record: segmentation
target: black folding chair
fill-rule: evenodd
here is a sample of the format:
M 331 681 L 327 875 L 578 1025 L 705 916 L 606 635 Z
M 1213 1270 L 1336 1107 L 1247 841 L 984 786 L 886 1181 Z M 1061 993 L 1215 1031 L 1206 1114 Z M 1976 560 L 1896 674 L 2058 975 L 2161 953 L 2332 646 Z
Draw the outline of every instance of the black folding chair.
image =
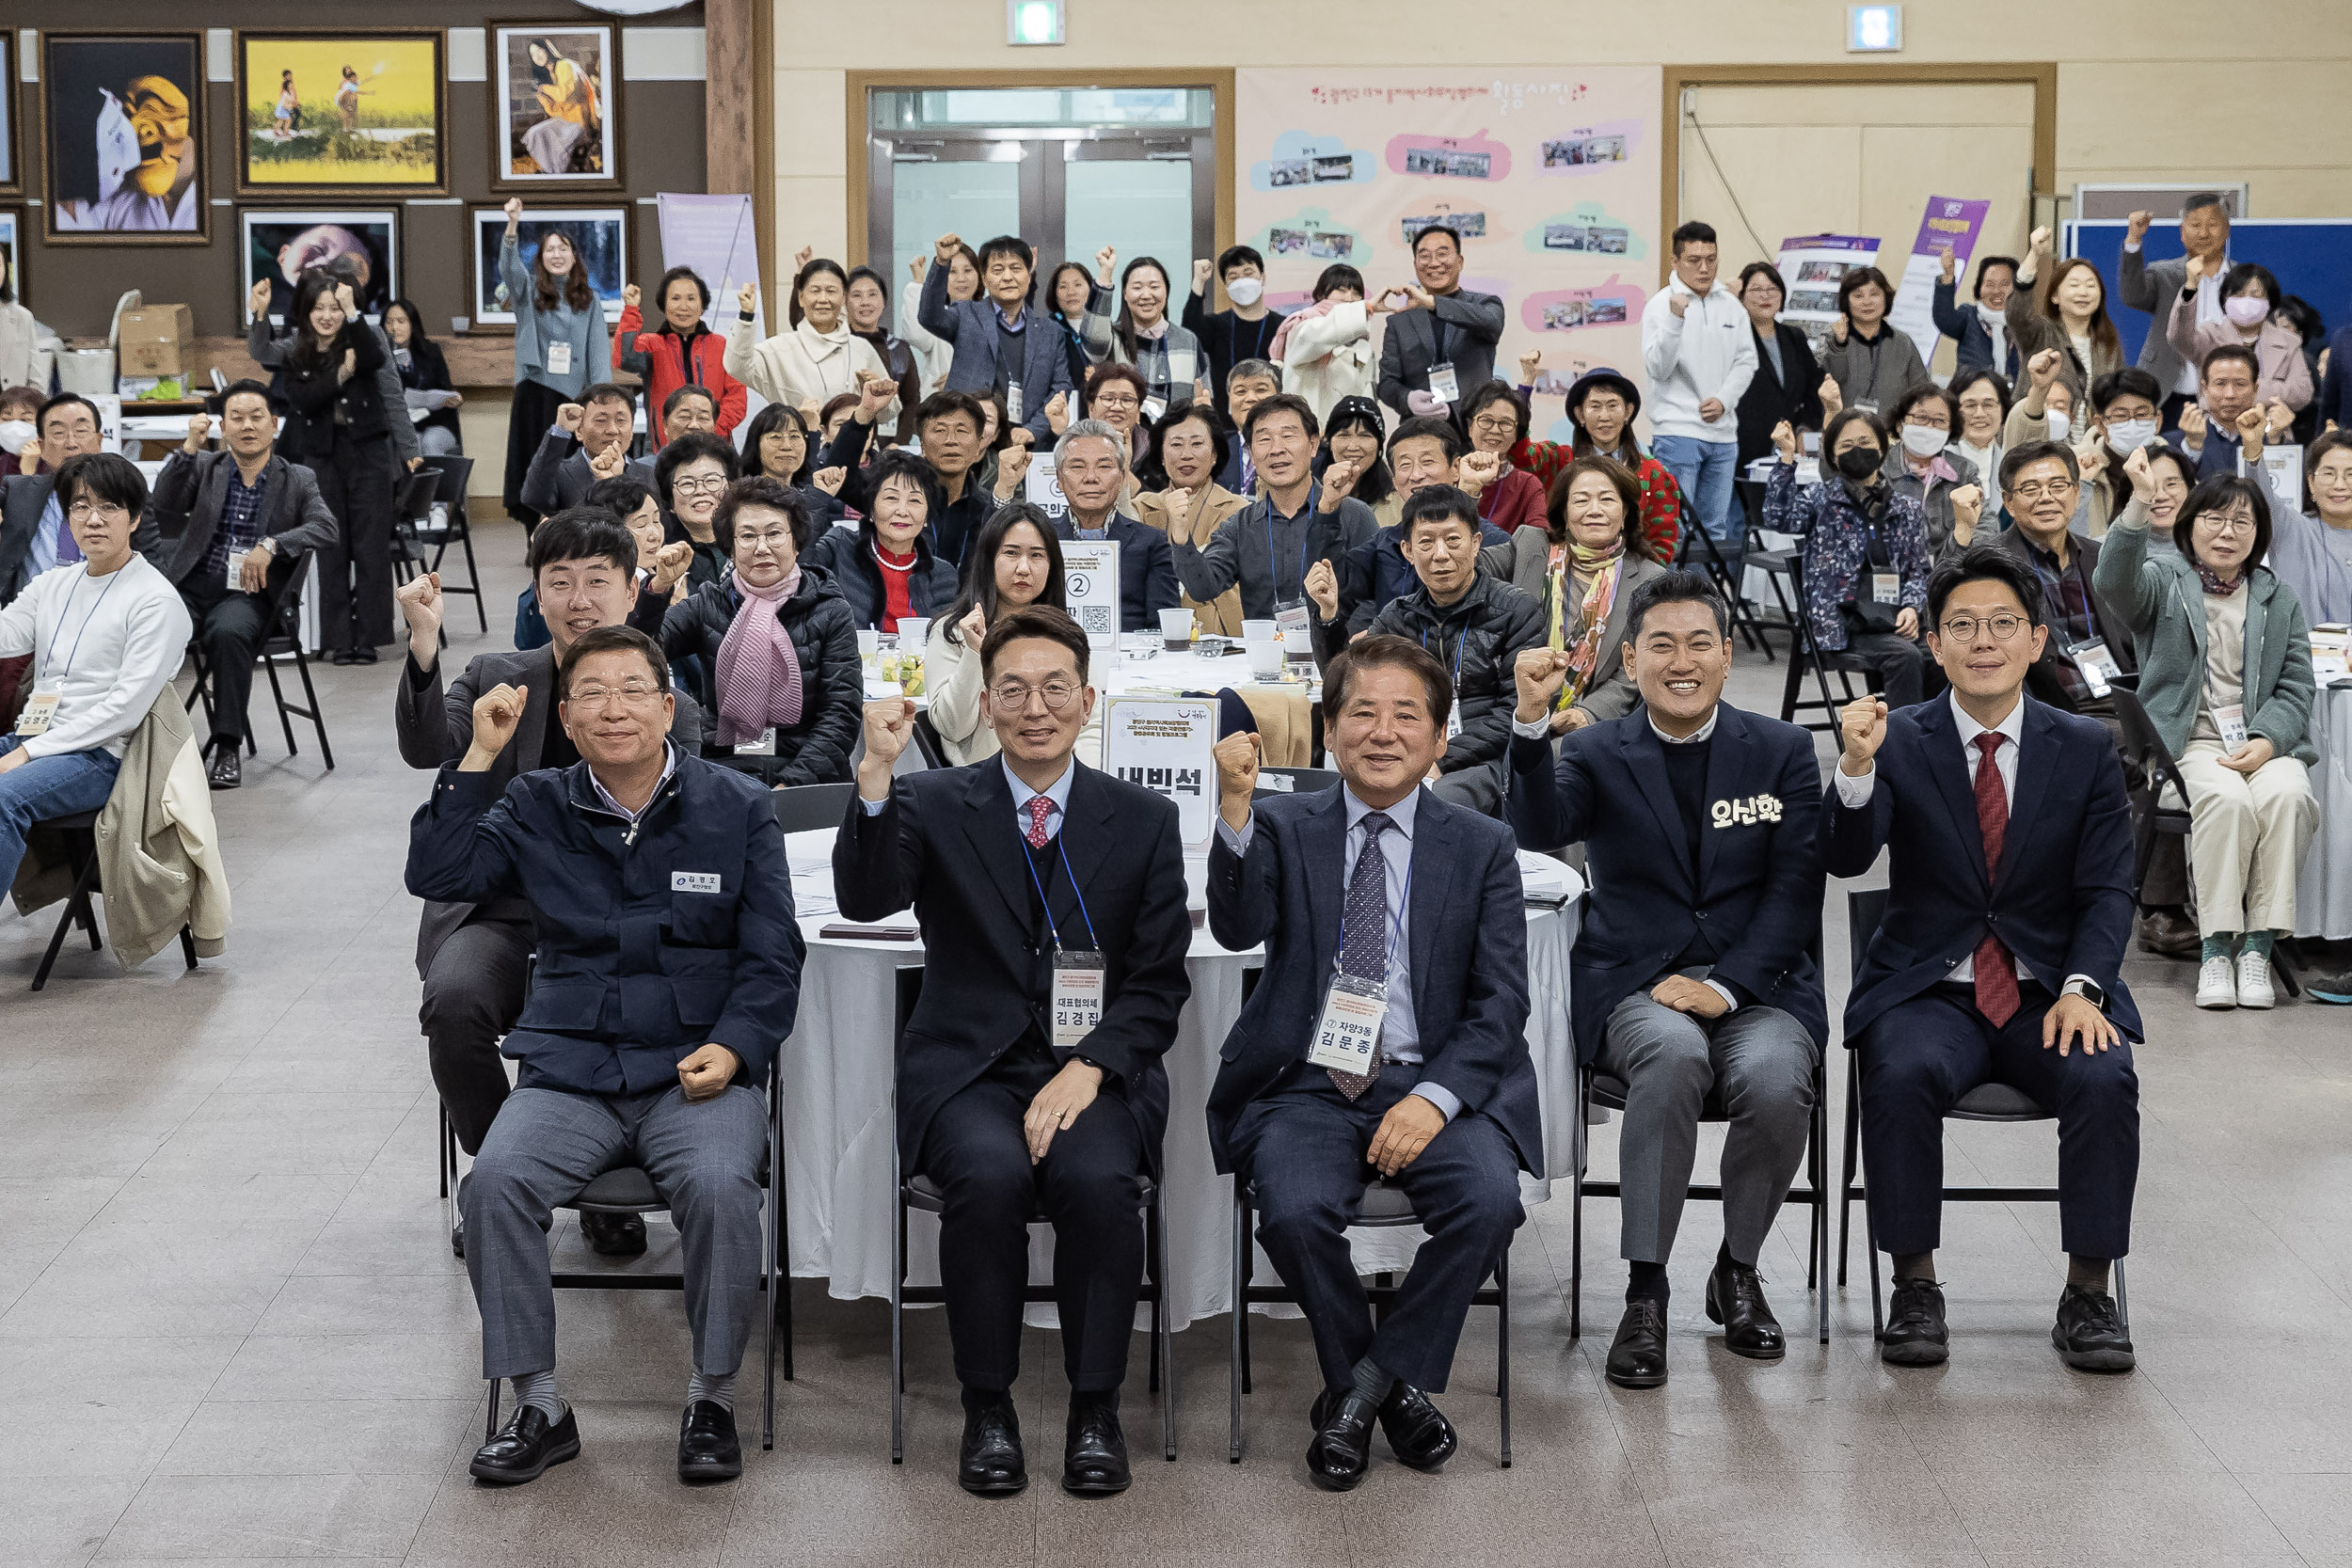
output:
M 918 752 L 928 768 L 942 768 L 951 766 L 945 749 L 944 742 L 927 711 L 917 710 L 912 721 L 913 737 Z
M 1851 1204 L 1864 1199 L 1875 1340 L 1883 1339 L 1884 1324 L 1878 1250 L 1865 1186 L 1857 1184 L 1861 1119 L 1860 1042 L 1849 1041 L 1848 1105 L 1844 1128 L 1844 1173 L 1840 1196 L 1838 1281 L 1841 1288 L 1847 1281 Z M 1945 1114 L 1947 1120 L 2012 1123 L 2055 1120 L 2057 1115 L 2011 1085 L 1990 1081 L 1968 1091 Z M 1871 940 L 1883 918 L 1887 896 L 1886 889 L 1849 890 L 1850 955 L 1852 973 L 1859 974 Z M 1941 1193 L 1943 1202 L 2059 1202 L 2061 1195 L 2058 1187 L 1947 1187 Z M 2122 1329 L 2128 1334 L 2129 1319 L 2123 1259 L 2114 1259 L 2115 1295 Z
M 99 812 L 85 812 L 34 822 L 29 830 L 32 834 L 53 835 L 65 848 L 74 881 L 29 989 L 42 990 L 69 931 L 77 924 L 85 927 L 93 952 L 102 949 L 103 943 L 91 895 L 100 892 L 100 865 L 96 847 L 96 827 Z M 179 939 L 188 971 L 199 966 L 191 930 L 183 924 Z
M 421 529 L 429 523 L 430 506 L 438 483 L 438 475 L 420 471 L 400 475 L 395 481 L 395 502 L 392 545 L 392 564 L 396 581 L 403 586 L 429 569 L 426 545 L 422 542 Z
M 841 824 L 857 787 L 852 782 L 781 787 L 771 793 L 771 807 L 780 828 L 787 834 L 803 831 L 837 829 Z
M 1679 497 L 1680 533 L 1674 565 L 1688 569 L 1695 560 L 1730 608 L 1734 626 L 1752 651 L 1761 651 L 1770 663 L 1776 657 L 1756 618 L 1743 597 L 1740 573 L 1725 560 L 1716 542 L 1701 523 L 1687 494 Z
M 1822 650 L 1814 635 L 1806 612 L 1800 548 L 1753 554 L 1747 562 L 1767 572 L 1780 608 L 1792 628 L 1791 658 L 1786 673 L 1780 719 L 1816 732 L 1838 733 L 1840 709 L 1867 691 L 1880 690 L 1880 676 L 1867 665 L 1845 652 Z M 1802 695 L 1804 677 L 1810 673 L 1819 696 L 1807 699 Z M 1834 696 L 1829 680 L 1834 673 L 1837 678 L 1839 694 Z M 1853 676 L 1863 676 L 1863 692 L 1854 689 Z M 1818 713 L 1819 718 L 1799 719 L 1799 713 Z M 1786 596 L 1781 589 L 1784 578 L 1789 586 Z
M 291 721 L 297 716 L 311 721 L 326 770 L 335 767 L 320 704 L 310 674 L 300 633 L 300 603 L 310 568 L 307 554 L 274 568 L 265 591 L 270 601 L 265 625 L 270 628 L 256 655 L 267 678 L 290 757 L 299 753 Z M 196 677 L 183 706 L 191 712 L 201 699 L 209 725 L 217 731 L 218 722 L 213 688 L 213 673 L 200 646 L 192 640 L 188 652 Z M 291 657 L 304 694 L 304 705 L 290 704 L 279 677 L 277 661 Z M 237 716 L 248 755 L 258 754 L 258 746 L 247 713 Z
M 441 572 L 443 557 L 453 543 L 463 550 L 469 574 L 465 585 L 443 579 L 442 594 L 474 596 L 481 629 L 486 633 L 486 612 L 476 559 L 472 547 L 466 493 L 475 458 L 450 454 L 422 457 L 418 473 L 437 475 L 437 485 L 428 501 L 424 521 L 418 533 L 421 543 L 431 546 L 434 551 L 427 571 Z M 438 528 L 432 527 L 430 501 L 437 501 L 443 506 L 443 524 Z

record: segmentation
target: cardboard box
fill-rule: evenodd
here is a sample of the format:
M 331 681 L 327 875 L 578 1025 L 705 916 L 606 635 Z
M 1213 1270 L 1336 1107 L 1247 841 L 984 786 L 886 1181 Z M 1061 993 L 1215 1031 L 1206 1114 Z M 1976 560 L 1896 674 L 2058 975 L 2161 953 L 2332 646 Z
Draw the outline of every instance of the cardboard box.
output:
M 197 371 L 192 311 L 185 304 L 149 305 L 120 313 L 118 319 L 118 347 L 119 373 L 126 376 L 172 376 L 192 374 Z

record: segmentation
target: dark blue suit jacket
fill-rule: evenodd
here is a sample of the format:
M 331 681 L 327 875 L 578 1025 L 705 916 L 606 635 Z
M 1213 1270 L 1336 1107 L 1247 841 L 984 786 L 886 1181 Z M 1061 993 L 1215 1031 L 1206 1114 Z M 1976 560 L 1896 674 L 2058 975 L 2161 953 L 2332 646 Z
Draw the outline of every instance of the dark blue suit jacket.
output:
M 1121 631 L 1159 630 L 1158 612 L 1178 607 L 1182 594 L 1166 532 L 1121 514 L 1114 514 L 1106 531 L 1108 540 L 1120 546 Z M 1059 537 L 1065 541 L 1076 539 L 1076 529 L 1066 515 L 1056 523 Z
M 1458 1097 L 1464 1114 L 1482 1113 L 1502 1127 L 1525 1169 L 1542 1169 L 1543 1148 L 1535 1073 L 1526 1037 L 1529 1004 L 1524 890 L 1509 832 L 1500 823 L 1439 800 L 1423 787 L 1417 798 L 1409 901 L 1409 966 L 1423 1074 Z M 1220 1068 L 1209 1096 L 1206 1118 L 1219 1172 L 1233 1170 L 1229 1135 L 1246 1106 L 1276 1088 L 1304 1054 L 1327 993 L 1341 939 L 1346 815 L 1342 785 L 1311 794 L 1260 800 L 1247 857 L 1234 856 L 1219 836 L 1210 854 L 1207 900 L 1211 931 L 1230 950 L 1267 945 L 1263 977 L 1222 1047 Z
M 2113 743 L 2099 721 L 2060 712 L 2027 695 L 2012 800 L 1998 874 L 1988 881 L 1973 787 L 1948 698 L 1896 710 L 1875 760 L 1877 774 L 1871 799 L 1863 809 L 1845 809 L 1832 787 L 1824 791 L 1819 832 L 1828 872 L 1848 879 L 1868 871 L 1883 847 L 1891 849 L 1889 900 L 1850 991 L 1843 1027 L 1851 1047 L 1883 1012 L 1937 984 L 1992 931 L 2007 944 L 2024 971 L 2056 995 L 2071 974 L 2087 974 L 2107 992 L 2110 1021 L 2137 1041 L 2140 1018 L 2118 974 L 2132 930 L 2134 853 L 2124 780 Z
M 954 345 L 946 388 L 988 398 L 995 386 L 999 335 L 997 309 L 985 293 L 970 302 L 946 299 L 946 269 L 934 263 L 927 271 L 916 316 L 926 330 Z M 1041 449 L 1052 441 L 1045 410 L 1054 394 L 1073 390 L 1064 346 L 1068 336 L 1061 325 L 1040 312 L 1032 300 L 1024 309 L 1023 364 L 1013 377 L 1023 388 L 1023 420 L 1019 421 L 1032 432 Z
M 1693 865 L 1659 740 L 1645 707 L 1567 735 L 1554 763 L 1549 741 L 1513 737 L 1506 816 L 1523 847 L 1541 850 L 1582 841 L 1593 888 L 1571 959 L 1571 1015 L 1581 1062 L 1596 1059 L 1613 1008 L 1657 977 L 1705 931 L 1720 955 L 1710 973 L 1748 1004 L 1781 1008 L 1824 1045 L 1829 1034 L 1821 976 L 1813 955 L 1825 880 L 1815 842 L 1821 784 L 1812 736 L 1799 727 L 1745 712 L 1722 703 L 1709 746 L 1698 860 Z

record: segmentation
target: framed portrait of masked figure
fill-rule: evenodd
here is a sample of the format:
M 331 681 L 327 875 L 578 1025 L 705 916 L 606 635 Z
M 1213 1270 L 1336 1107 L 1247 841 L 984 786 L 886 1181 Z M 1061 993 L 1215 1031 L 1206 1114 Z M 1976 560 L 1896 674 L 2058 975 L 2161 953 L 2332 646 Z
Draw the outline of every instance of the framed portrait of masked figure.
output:
M 44 232 L 48 244 L 201 245 L 209 243 L 211 221 L 206 159 L 203 38 L 199 33 L 44 32 L 40 36 L 41 131 L 45 171 Z

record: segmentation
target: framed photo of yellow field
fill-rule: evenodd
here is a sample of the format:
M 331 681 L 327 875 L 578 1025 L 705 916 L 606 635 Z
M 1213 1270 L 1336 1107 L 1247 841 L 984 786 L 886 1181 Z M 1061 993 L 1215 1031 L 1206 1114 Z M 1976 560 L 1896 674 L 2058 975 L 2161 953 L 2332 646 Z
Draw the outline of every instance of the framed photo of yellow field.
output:
M 439 30 L 386 28 L 366 30 L 240 31 L 236 36 L 235 83 L 240 194 L 248 197 L 392 196 L 442 194 L 447 186 L 445 37 Z
M 621 183 L 614 27 L 596 24 L 493 24 L 490 119 L 493 188 L 504 191 L 617 189 Z

